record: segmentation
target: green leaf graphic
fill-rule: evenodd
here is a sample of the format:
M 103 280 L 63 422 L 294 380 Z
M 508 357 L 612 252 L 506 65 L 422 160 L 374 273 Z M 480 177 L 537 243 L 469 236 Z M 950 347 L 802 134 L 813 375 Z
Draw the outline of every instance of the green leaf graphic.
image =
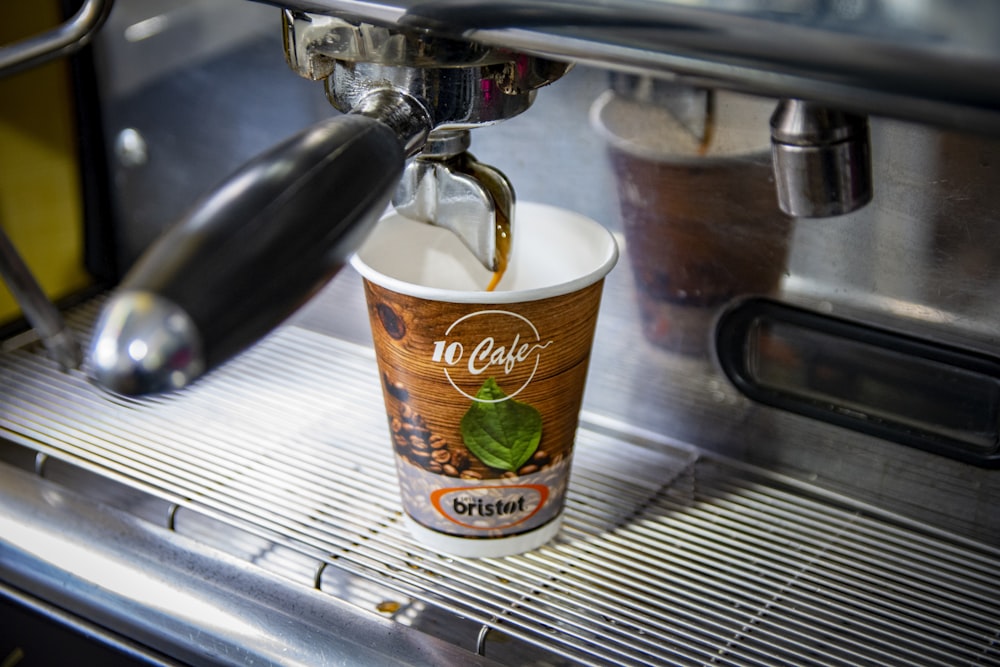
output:
M 492 378 L 488 378 L 476 394 L 479 401 L 474 402 L 461 420 L 461 431 L 465 444 L 472 453 L 489 467 L 514 472 L 527 462 L 536 451 L 541 437 L 542 421 L 539 411 L 530 405 L 510 399 L 500 401 L 507 396 Z

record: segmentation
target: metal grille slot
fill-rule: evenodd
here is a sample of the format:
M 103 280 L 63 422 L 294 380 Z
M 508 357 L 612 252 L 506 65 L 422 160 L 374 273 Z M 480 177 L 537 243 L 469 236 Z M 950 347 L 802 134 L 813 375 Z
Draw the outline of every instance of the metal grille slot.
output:
M 1000 665 L 1000 550 L 936 532 L 765 472 L 699 454 L 678 444 L 654 443 L 588 421 L 580 430 L 565 526 L 557 541 L 532 553 L 501 559 L 462 560 L 434 554 L 412 541 L 401 522 L 387 428 L 371 351 L 289 325 L 188 391 L 143 401 L 100 394 L 78 374 L 63 374 L 34 350 L 16 350 L 0 356 L 0 430 L 12 441 L 173 503 L 168 525 L 369 609 L 391 599 L 401 622 L 462 635 L 448 638 L 511 664 L 528 664 L 530 654 L 577 664 L 778 665 Z M 94 313 L 92 305 L 73 314 L 82 332 Z

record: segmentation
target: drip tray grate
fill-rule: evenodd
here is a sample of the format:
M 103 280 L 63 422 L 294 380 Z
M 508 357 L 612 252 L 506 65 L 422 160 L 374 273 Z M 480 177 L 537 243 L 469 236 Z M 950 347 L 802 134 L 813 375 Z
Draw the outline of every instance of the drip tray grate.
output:
M 511 663 L 528 664 L 531 650 L 545 656 L 545 664 L 800 665 L 1000 665 L 1000 551 L 895 518 L 772 474 L 700 454 L 683 446 L 633 437 L 593 417 L 581 427 L 565 524 L 559 539 L 540 550 L 504 559 L 463 560 L 440 556 L 413 543 L 401 522 L 388 436 L 374 362 L 370 350 L 288 325 L 190 390 L 144 401 L 101 394 L 77 374 L 61 374 L 38 352 L 25 348 L 0 355 L 0 428 L 10 440 L 96 474 L 95 478 L 146 492 L 175 506 L 170 527 L 211 540 L 357 604 L 394 613 L 399 622 L 433 627 L 435 618 L 447 618 L 435 632 L 506 662 L 503 637 L 522 647 Z M 73 313 L 74 326 L 85 332 L 97 306 L 92 303 Z M 322 563 L 319 575 L 307 563 Z

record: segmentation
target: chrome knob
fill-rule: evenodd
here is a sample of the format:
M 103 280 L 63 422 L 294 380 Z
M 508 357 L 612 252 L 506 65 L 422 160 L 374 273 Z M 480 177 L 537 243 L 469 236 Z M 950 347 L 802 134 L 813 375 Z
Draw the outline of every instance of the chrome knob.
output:
M 828 108 L 812 102 L 791 99 L 781 101 L 771 118 L 772 154 L 779 205 L 784 212 L 793 216 L 811 218 L 839 216 L 854 211 L 869 203 L 873 194 L 868 117 Z

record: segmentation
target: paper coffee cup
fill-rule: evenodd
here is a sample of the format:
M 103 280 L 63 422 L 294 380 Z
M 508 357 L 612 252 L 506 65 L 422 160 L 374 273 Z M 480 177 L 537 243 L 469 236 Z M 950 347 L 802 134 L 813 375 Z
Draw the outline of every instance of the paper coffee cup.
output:
M 775 101 L 717 90 L 714 132 L 705 146 L 662 105 L 634 101 L 607 90 L 591 107 L 591 124 L 606 141 L 609 162 L 615 176 L 624 235 L 635 282 L 644 335 L 651 343 L 684 354 L 704 354 L 717 307 L 743 295 L 773 293 L 785 274 L 793 221 L 778 208 L 770 156 L 769 117 Z
M 522 202 L 517 205 L 510 264 L 495 291 L 485 292 L 492 274 L 483 268 L 452 232 L 391 214 L 381 220 L 351 263 L 362 274 L 398 476 L 403 509 L 415 538 L 434 549 L 460 556 L 499 556 L 522 552 L 544 544 L 558 533 L 571 466 L 573 447 L 604 277 L 617 261 L 618 251 L 612 235 L 598 223 L 567 210 Z

